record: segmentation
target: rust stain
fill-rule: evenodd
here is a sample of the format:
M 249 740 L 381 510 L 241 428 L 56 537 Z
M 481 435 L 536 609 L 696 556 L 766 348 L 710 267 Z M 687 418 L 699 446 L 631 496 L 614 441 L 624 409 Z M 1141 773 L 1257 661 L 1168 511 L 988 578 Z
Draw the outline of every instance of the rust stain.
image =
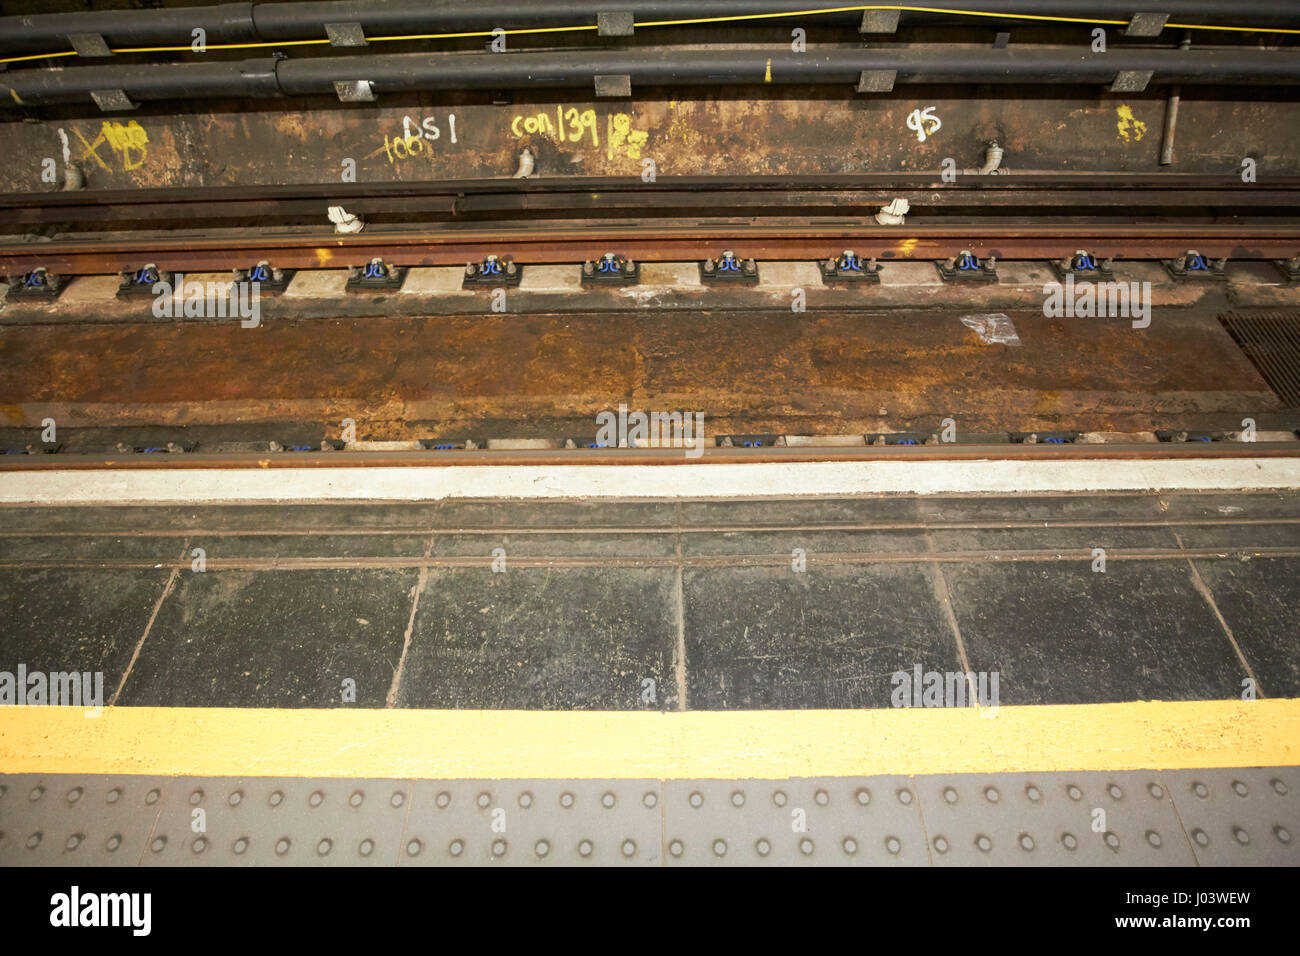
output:
M 889 425 L 928 427 L 950 415 L 972 430 L 1029 427 L 1110 428 L 1127 420 L 1277 406 L 1245 359 L 1206 363 L 1204 354 L 1235 355 L 1213 312 L 1198 312 L 1135 336 L 1129 327 L 1084 319 L 1046 321 L 1040 314 L 1014 312 L 1022 348 L 988 347 L 964 334 L 953 306 L 873 316 L 868 337 L 856 315 L 831 313 L 779 325 L 762 316 L 701 312 L 543 316 L 406 316 L 300 319 L 262 326 L 263 347 L 250 351 L 239 324 L 28 326 L 0 330 L 0 358 L 11 372 L 0 387 L 0 412 L 28 426 L 37 424 L 42 403 L 60 402 L 71 421 L 110 425 L 364 420 L 378 437 L 424 437 L 454 428 L 492 428 L 496 434 L 549 434 L 557 421 L 590 423 L 597 412 L 631 400 L 638 407 L 699 409 L 710 419 L 793 433 L 877 430 L 879 408 L 889 409 Z

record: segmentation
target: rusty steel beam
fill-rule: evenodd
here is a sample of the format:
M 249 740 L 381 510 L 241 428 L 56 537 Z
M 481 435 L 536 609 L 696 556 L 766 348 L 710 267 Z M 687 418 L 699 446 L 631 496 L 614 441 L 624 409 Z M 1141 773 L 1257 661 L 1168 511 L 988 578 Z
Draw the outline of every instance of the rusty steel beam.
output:
M 964 250 L 1001 259 L 1063 258 L 1082 248 L 1100 257 L 1135 259 L 1169 258 L 1193 249 L 1212 258 L 1253 259 L 1290 258 L 1300 252 L 1300 223 L 1105 225 L 1065 222 L 1029 225 L 965 223 L 883 226 L 861 220 L 775 221 L 739 219 L 675 225 L 635 220 L 591 226 L 529 222 L 397 231 L 372 231 L 350 236 L 319 232 L 284 235 L 177 236 L 15 243 L 0 246 L 0 273 L 17 275 L 40 266 L 69 275 L 94 275 L 134 269 L 149 261 L 172 271 L 225 270 L 266 258 L 282 268 L 336 268 L 380 257 L 391 264 L 413 266 L 462 265 L 490 254 L 509 254 L 522 263 L 569 263 L 589 260 L 612 250 L 640 261 L 678 261 L 708 258 L 729 247 L 746 257 L 773 260 L 816 260 L 837 249 L 852 248 L 864 257 L 925 259 L 950 257 Z

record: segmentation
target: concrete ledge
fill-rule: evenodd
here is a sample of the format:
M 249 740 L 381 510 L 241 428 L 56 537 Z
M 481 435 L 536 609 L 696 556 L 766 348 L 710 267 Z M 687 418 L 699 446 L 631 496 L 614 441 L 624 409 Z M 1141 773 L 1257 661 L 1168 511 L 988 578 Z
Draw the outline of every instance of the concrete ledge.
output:
M 62 305 L 98 302 L 115 299 L 120 283 L 120 277 L 116 275 L 109 276 L 86 276 L 74 279 L 59 297 L 55 304 Z
M 1299 458 L 1113 460 L 963 460 L 723 464 L 683 462 L 675 465 L 498 465 L 215 469 L 185 468 L 66 471 L 21 471 L 0 473 L 0 502 L 54 504 L 268 502 L 278 501 L 587 498 L 708 498 L 835 495 L 1024 493 L 1188 490 L 1300 489 Z
M 647 288 L 702 288 L 703 285 L 699 277 L 698 264 L 694 262 L 680 263 L 676 262 L 656 263 L 646 262 L 641 264 L 641 280 L 639 286 L 628 293 Z
M 757 288 L 763 290 L 801 288 L 808 289 L 825 287 L 817 263 L 800 261 L 759 262 L 759 282 Z
M 525 265 L 518 289 L 522 292 L 577 292 L 582 290 L 581 279 L 581 266 L 571 265 Z
M 922 261 L 881 262 L 880 285 L 889 286 L 942 286 L 943 281 L 933 263 L 927 259 Z
M 1000 261 L 995 264 L 999 279 L 998 286 L 1033 287 L 1040 291 L 1044 284 L 1057 281 L 1055 273 L 1046 261 L 1012 261 L 1004 262 Z
M 303 298 L 334 298 L 346 295 L 346 284 L 349 276 L 346 270 L 303 270 L 297 272 L 283 294 L 284 297 Z
M 466 270 L 462 267 L 432 267 L 412 268 L 408 270 L 400 292 L 404 294 L 425 295 L 472 295 L 473 291 L 461 289 Z
M 861 434 L 848 434 L 846 435 L 819 435 L 815 436 L 801 435 L 788 435 L 784 436 L 787 447 L 861 447 L 865 445 L 865 436 Z

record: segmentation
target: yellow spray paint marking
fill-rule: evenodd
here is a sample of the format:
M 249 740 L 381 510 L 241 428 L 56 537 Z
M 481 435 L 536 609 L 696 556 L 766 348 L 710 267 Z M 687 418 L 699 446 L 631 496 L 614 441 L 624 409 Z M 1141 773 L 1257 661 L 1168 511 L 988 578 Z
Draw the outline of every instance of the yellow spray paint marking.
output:
M 770 83 L 772 78 L 771 69 L 771 59 L 769 58 L 766 62 L 765 82 Z
M 583 142 L 589 131 L 590 145 L 599 146 L 598 124 L 595 109 L 581 110 L 556 105 L 554 122 L 547 111 L 533 115 L 515 115 L 511 122 L 511 131 L 518 138 L 528 135 L 541 134 L 553 139 L 559 144 Z
M 314 250 L 317 258 L 318 264 L 323 267 L 327 265 L 333 259 L 333 253 L 331 249 L 327 248 L 318 248 Z
M 91 158 L 106 172 L 113 172 L 111 166 L 97 153 L 100 145 L 106 145 L 115 152 L 122 170 L 127 171 L 139 168 L 147 157 L 148 135 L 137 121 L 133 120 L 124 125 L 116 122 L 103 122 L 99 134 L 93 142 L 88 142 L 79 130 L 74 130 L 85 148 L 81 157 L 82 162 Z
M 601 144 L 596 111 L 592 109 L 580 111 L 576 108 L 557 105 L 553 116 L 548 112 L 540 112 L 534 115 L 517 114 L 513 117 L 510 124 L 511 132 L 517 139 L 539 134 L 561 145 L 572 143 L 598 148 Z M 605 145 L 608 158 L 612 160 L 621 153 L 628 158 L 641 159 L 641 149 L 648 140 L 648 132 L 633 129 L 631 117 L 624 112 L 608 115 Z
M 1117 109 L 1118 120 L 1117 127 L 1119 137 L 1126 142 L 1136 142 L 1142 139 L 1146 131 L 1146 124 L 1135 118 L 1131 109 L 1128 105 L 1119 105 Z
M 920 241 L 916 238 L 911 238 L 903 241 L 899 248 L 900 254 L 908 258 Z
M 613 160 L 619 150 L 623 150 L 628 158 L 641 159 L 641 149 L 648 140 L 648 132 L 632 129 L 630 116 L 624 112 L 610 115 L 607 121 L 607 158 Z

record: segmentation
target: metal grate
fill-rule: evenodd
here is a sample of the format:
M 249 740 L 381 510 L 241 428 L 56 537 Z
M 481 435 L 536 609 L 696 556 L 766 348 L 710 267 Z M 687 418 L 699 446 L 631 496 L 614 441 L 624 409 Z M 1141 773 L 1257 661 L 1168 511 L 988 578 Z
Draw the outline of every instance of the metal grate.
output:
M 1219 319 L 1234 340 L 1287 407 L 1300 409 L 1300 311 L 1270 311 L 1266 312 L 1232 312 L 1221 314 Z

